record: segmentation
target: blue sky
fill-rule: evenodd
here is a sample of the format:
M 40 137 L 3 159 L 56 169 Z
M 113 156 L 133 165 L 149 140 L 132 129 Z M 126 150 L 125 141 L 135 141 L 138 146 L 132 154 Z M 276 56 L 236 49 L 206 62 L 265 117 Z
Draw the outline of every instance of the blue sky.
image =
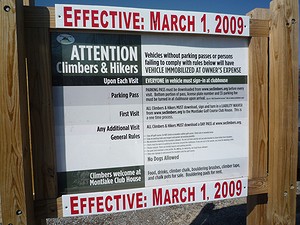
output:
M 244 15 L 248 12 L 255 8 L 269 8 L 270 0 L 225 0 L 204 0 L 200 1 L 192 0 L 136 0 L 78 0 L 68 0 L 64 1 L 58 0 L 36 0 L 36 5 L 41 6 L 54 6 L 54 4 L 74 4 L 95 5 L 118 6 L 125 7 L 148 8 L 156 9 L 179 10 L 197 11 L 204 12 L 213 12 Z

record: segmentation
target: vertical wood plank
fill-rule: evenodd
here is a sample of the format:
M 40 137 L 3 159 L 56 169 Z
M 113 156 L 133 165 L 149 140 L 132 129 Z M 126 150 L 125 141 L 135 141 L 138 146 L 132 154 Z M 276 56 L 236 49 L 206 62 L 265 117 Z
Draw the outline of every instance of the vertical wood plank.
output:
M 249 179 L 260 177 L 267 177 L 268 161 L 268 134 L 269 136 L 268 127 L 268 82 L 268 37 L 252 37 L 249 46 L 249 127 L 250 131 L 249 133 L 250 137 L 249 150 Z M 254 195 L 248 197 L 247 202 L 248 213 L 247 218 L 247 224 L 266 225 L 266 205 L 260 201 L 261 196 Z M 260 19 L 269 20 L 269 9 L 256 9 L 247 14 L 253 19 Z
M 250 126 L 249 124 L 250 132 L 250 152 L 249 175 L 250 179 L 258 177 L 267 177 L 268 142 L 268 93 L 268 82 L 269 84 L 268 75 L 268 37 L 252 37 L 249 44 L 249 108 Z M 268 14 L 269 10 L 256 9 L 248 14 L 251 18 L 268 20 L 269 18 Z
M 298 140 L 297 133 L 298 129 L 297 125 L 298 117 L 297 113 L 298 109 L 298 26 L 299 22 L 298 7 L 298 0 L 273 0 L 270 5 L 271 15 L 270 46 L 270 113 L 269 118 L 270 122 L 270 156 L 269 179 L 268 204 L 267 224 L 295 224 L 296 212 L 296 195 L 297 155 Z
M 2 218 L 2 211 L 1 206 L 2 208 L 1 204 L 2 206 L 1 201 L 1 191 L 0 193 L 0 223 L 1 225 L 3 223 Z
M 35 4 L 35 0 L 23 0 L 23 5 L 26 6 L 34 6 Z
M 35 199 L 37 200 L 57 198 L 57 188 L 56 165 L 54 138 L 54 125 L 53 116 L 52 93 L 52 85 L 50 49 L 49 30 L 48 28 L 26 28 L 27 61 L 29 78 L 28 77 L 29 85 L 30 107 L 31 129 L 32 146 L 35 184 Z M 36 46 L 33 49 L 32 46 Z
M 34 224 L 33 200 L 31 180 L 30 157 L 28 120 L 27 105 L 27 87 L 24 58 L 23 21 L 23 8 L 22 1 L 12 0 L 1 0 L 0 3 L 0 89 L 0 152 L 0 186 L 1 204 L 2 220 L 3 224 Z

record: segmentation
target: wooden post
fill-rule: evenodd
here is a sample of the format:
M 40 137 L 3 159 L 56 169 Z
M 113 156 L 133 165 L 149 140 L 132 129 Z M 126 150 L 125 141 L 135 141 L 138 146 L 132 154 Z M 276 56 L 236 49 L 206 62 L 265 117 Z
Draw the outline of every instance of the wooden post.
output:
M 269 167 L 269 181 L 267 215 L 268 224 L 295 224 L 296 216 L 296 191 L 297 187 L 296 180 L 297 171 L 298 131 L 297 123 L 298 119 L 298 30 L 299 21 L 298 8 L 298 0 L 272 0 L 271 5 L 270 56 L 270 102 L 269 125 L 270 129 L 269 142 L 270 146 Z
M 27 97 L 27 89 L 25 71 L 23 30 L 23 2 L 16 0 L 0 0 L 0 7 L 0 75 L 0 155 L 0 189 L 2 216 L 2 223 L 15 225 L 28 224 L 34 224 L 34 217 L 30 163 L 30 154 L 28 128 Z
M 255 33 L 251 31 L 251 37 L 249 45 L 249 122 L 250 135 L 249 164 L 249 179 L 252 179 L 262 177 L 267 177 L 268 143 L 268 137 L 269 133 L 268 128 L 268 97 L 268 85 L 269 81 L 268 76 L 268 55 L 269 47 L 268 49 L 269 35 L 269 22 L 270 14 L 268 9 L 256 9 L 248 13 L 251 19 L 252 26 L 255 20 L 264 20 L 262 24 L 263 26 L 257 26 L 259 28 Z M 247 216 L 247 224 L 266 225 L 266 202 L 263 201 L 266 196 L 258 195 L 250 195 L 247 200 L 248 215 Z
M 35 4 L 35 0 L 23 0 L 23 5 L 26 6 L 34 6 Z
M 31 134 L 32 146 L 34 175 L 35 185 L 35 200 L 55 199 L 58 197 L 57 188 L 56 165 L 54 130 L 54 120 L 52 98 L 52 84 L 50 44 L 50 40 L 49 29 L 44 27 L 37 27 L 33 28 L 26 27 L 25 31 L 27 47 L 27 60 L 29 93 L 30 105 Z M 31 48 L 34 44 L 37 48 Z

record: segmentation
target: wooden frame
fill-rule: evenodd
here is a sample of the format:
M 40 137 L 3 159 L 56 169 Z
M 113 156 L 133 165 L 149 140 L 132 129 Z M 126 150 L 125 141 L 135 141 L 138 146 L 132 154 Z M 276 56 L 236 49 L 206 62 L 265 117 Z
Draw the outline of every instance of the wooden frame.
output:
M 22 1 L 14 1 L 4 0 L 0 2 L 0 60 L 0 122 L 1 126 L 0 131 L 0 150 L 1 154 L 0 161 L 0 192 L 2 219 L 6 224 L 33 224 L 34 221 L 31 174 L 30 165 L 30 145 L 28 116 L 26 74 L 24 57 L 24 36 L 23 13 L 24 9 Z
M 3 224 L 18 224 L 20 221 L 25 224 L 40 224 L 42 218 L 62 216 L 61 198 L 57 198 L 57 184 L 54 145 L 53 111 L 51 92 L 51 77 L 49 35 L 50 30 L 55 28 L 54 8 L 36 7 L 26 7 L 16 4 L 20 1 L 2 0 L 0 10 L 0 22 L 5 25 L 0 28 L 0 36 L 1 42 L 0 53 L 1 60 L 0 65 L 0 113 L 1 124 L 0 135 L 1 144 L 0 175 L 0 194 Z M 249 67 L 250 151 L 248 212 L 247 219 L 247 224 L 295 224 L 296 193 L 297 149 L 297 140 L 298 68 L 298 25 L 298 0 L 273 0 L 270 9 L 256 9 L 249 13 L 251 19 L 249 53 Z M 9 6 L 11 10 L 5 11 L 5 6 Z M 11 184 L 15 187 L 11 194 Z M 10 29 L 11 25 L 18 29 Z M 24 38 L 19 34 L 25 33 Z M 13 50 L 7 46 L 14 46 Z M 33 211 L 33 201 L 35 206 Z

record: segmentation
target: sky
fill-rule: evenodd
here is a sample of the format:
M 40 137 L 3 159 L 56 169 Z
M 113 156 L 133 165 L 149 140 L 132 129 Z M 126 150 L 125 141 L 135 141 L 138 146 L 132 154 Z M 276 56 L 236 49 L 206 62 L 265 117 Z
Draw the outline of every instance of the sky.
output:
M 248 12 L 255 8 L 269 8 L 270 0 L 211 0 L 204 0 L 200 1 L 192 0 L 108 0 L 64 0 L 35 0 L 35 4 L 38 6 L 54 6 L 54 4 L 75 4 L 92 5 L 115 6 L 126 7 L 143 8 L 162 9 L 173 10 L 194 11 L 207 12 L 222 13 L 244 15 Z

